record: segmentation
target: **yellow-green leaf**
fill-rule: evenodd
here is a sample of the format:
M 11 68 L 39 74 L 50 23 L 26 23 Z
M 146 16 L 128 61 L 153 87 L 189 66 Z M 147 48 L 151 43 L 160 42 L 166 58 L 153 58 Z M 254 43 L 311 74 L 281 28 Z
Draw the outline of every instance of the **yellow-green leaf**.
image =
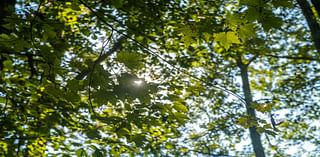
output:
M 231 44 L 239 44 L 240 42 L 239 38 L 238 37 L 235 32 L 231 32 L 232 31 L 228 32 L 221 32 L 215 35 L 215 39 L 214 40 L 215 42 L 219 42 L 221 45 L 222 46 L 227 50 L 233 45 Z

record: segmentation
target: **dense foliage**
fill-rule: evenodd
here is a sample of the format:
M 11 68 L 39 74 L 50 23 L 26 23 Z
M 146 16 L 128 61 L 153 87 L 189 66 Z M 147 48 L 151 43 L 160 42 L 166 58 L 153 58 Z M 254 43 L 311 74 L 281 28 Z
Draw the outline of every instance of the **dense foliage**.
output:
M 295 155 L 319 156 L 320 148 L 319 120 L 320 76 L 320 17 L 320 3 L 316 0 L 240 0 L 72 0 L 4 0 L 0 7 L 0 146 L 0 156 L 163 156 L 281 156 Z

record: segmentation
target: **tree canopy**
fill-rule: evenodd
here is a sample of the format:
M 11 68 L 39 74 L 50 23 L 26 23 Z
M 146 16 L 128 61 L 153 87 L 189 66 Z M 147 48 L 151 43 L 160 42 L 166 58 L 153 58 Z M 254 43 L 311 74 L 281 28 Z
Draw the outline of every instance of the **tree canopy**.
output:
M 320 156 L 320 103 L 320 1 L 314 0 L 154 0 L 3 0 L 0 9 L 0 156 L 79 156 L 235 156 L 286 156 L 294 155 Z

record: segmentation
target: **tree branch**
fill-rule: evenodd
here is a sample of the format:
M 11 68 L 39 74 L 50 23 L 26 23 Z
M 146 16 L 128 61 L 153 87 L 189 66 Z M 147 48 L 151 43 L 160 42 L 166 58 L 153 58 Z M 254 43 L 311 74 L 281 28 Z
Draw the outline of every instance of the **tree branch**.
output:
M 34 64 L 33 55 L 28 53 L 26 53 L 26 55 L 28 59 L 28 63 L 30 70 L 31 73 L 29 78 L 31 79 L 34 75 L 37 75 L 37 72 L 34 66 Z
M 300 57 L 288 56 L 284 56 L 270 55 L 264 55 L 268 57 L 279 58 L 291 59 L 296 60 L 303 60 L 316 61 L 320 61 L 320 59 L 318 59 L 310 57 Z
M 208 156 L 215 157 L 232 157 L 234 156 L 227 155 L 220 153 L 222 154 L 218 153 L 220 154 L 215 154 L 208 152 L 201 151 L 201 150 L 187 149 L 188 151 L 195 152 L 201 154 L 210 155 Z
M 256 55 L 250 59 L 247 64 L 249 65 L 249 64 L 255 60 L 256 60 L 259 55 Z
M 102 55 L 96 60 L 95 59 L 94 64 L 98 64 L 100 63 L 115 52 L 116 51 L 123 48 L 122 45 L 122 44 L 124 41 L 124 37 L 120 37 L 116 43 L 114 45 L 109 51 Z M 83 71 L 75 77 L 76 78 L 74 79 L 81 80 L 87 75 L 91 72 L 92 72 L 93 69 L 89 67 L 89 68 Z

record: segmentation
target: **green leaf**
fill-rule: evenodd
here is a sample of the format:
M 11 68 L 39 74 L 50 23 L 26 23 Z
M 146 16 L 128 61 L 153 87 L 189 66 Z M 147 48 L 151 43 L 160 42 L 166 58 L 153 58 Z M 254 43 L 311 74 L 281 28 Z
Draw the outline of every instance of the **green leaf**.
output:
M 43 27 L 45 34 L 43 35 L 47 35 L 47 38 L 52 39 L 54 39 L 56 37 L 56 33 L 54 27 L 53 27 L 49 25 L 44 25 Z
M 197 37 L 197 35 L 195 31 L 193 30 L 188 26 L 182 26 L 179 28 L 179 32 L 180 31 L 182 35 L 181 39 L 184 43 L 186 47 L 188 47 L 192 44 L 196 42 L 196 41 L 193 39 Z
M 246 19 L 249 21 L 253 21 L 257 20 L 260 16 L 261 13 L 260 12 L 256 7 L 248 7 Z
M 2 27 L 8 29 L 9 30 L 15 29 L 15 27 L 14 24 L 11 23 L 5 24 L 2 25 Z M 1 36 L 1 35 L 0 35 Z M 1 37 L 0 38 L 1 38 Z
M 67 100 L 72 102 L 76 102 L 80 101 L 80 97 L 77 93 L 73 92 L 68 92 L 65 96 Z
M 236 30 L 238 25 L 242 22 L 241 18 L 239 14 L 231 14 L 229 11 L 226 16 L 226 23 L 228 27 L 229 28 L 235 31 Z
M 135 143 L 137 147 L 141 147 L 144 143 L 146 139 L 146 137 L 145 136 L 140 134 L 136 134 L 133 138 L 133 140 Z
M 46 87 L 45 90 L 45 91 L 53 96 L 61 98 L 63 97 L 63 93 L 60 91 L 61 90 L 53 86 L 50 85 Z
M 165 145 L 166 149 L 173 149 L 174 148 L 172 144 L 168 143 L 166 143 L 166 147 Z
M 188 47 L 193 43 L 195 42 L 192 37 L 193 36 L 182 36 L 181 40 L 183 41 L 186 47 Z
M 272 2 L 271 3 L 275 6 L 273 7 L 277 7 L 275 8 L 281 7 L 294 8 L 295 7 L 292 1 L 290 0 L 272 0 Z
M 96 129 L 89 129 L 86 133 L 87 137 L 91 139 L 92 139 L 96 138 L 99 134 L 98 130 Z
M 281 28 L 283 22 L 281 18 L 280 17 L 276 17 L 272 15 L 268 16 L 267 16 L 261 20 L 258 20 L 261 22 L 263 29 L 267 32 L 272 28 Z
M 117 132 L 120 137 L 126 136 L 130 134 L 130 131 L 126 128 L 122 128 Z
M 227 50 L 229 49 L 232 44 L 240 44 L 240 41 L 238 37 L 235 32 L 231 32 L 231 31 L 229 32 L 221 32 L 214 35 L 215 39 L 214 40 L 215 42 L 219 42 L 221 45 L 222 46 Z
M 13 62 L 10 60 L 5 60 L 3 63 L 4 67 L 8 69 L 8 70 L 12 70 L 13 68 Z
M 3 33 L 4 34 L 0 34 L 0 41 L 6 41 L 11 39 L 12 38 L 8 35 Z
M 103 157 L 103 153 L 98 149 L 97 148 L 93 154 L 93 157 Z
M 79 3 L 78 0 L 74 0 L 71 4 L 71 8 L 74 10 L 79 11 L 82 9 L 79 7 Z
M 261 134 L 262 133 L 264 132 L 264 128 L 260 127 L 258 127 L 257 130 L 257 132 Z
M 1 103 L 5 104 L 6 102 L 6 97 L 4 97 L 0 96 L 0 103 Z
M 57 143 L 53 144 L 53 146 L 54 150 L 58 150 L 60 147 L 61 146 Z
M 205 39 L 205 41 L 209 43 L 210 39 L 212 36 L 210 33 L 204 32 L 203 35 Z
M 80 84 L 79 86 L 79 80 L 73 79 L 71 80 L 69 80 L 68 83 L 67 87 L 72 91 L 78 91 L 79 89 Z
M 179 112 L 175 112 L 174 115 L 176 119 L 177 119 L 179 123 L 184 124 L 188 118 L 188 116 L 184 114 Z
M 135 52 L 131 52 L 121 51 L 121 52 L 117 54 L 117 58 L 115 60 L 121 63 L 125 64 L 126 68 L 127 66 L 128 68 L 133 70 L 134 69 L 140 69 L 145 65 L 142 63 L 142 59 L 141 55 Z
M 82 148 L 81 148 L 77 150 L 76 153 L 77 157 L 82 157 L 87 156 L 87 155 L 86 151 Z
M 266 133 L 273 136 L 274 137 L 278 134 L 273 131 L 267 130 L 265 130 Z
M 177 110 L 179 112 L 188 112 L 188 108 L 182 104 L 177 102 L 178 103 L 174 103 L 173 108 Z
M 251 23 L 246 24 L 240 25 L 238 33 L 239 33 L 239 37 L 242 41 L 246 41 L 247 38 L 253 38 L 257 37 L 257 35 L 254 26 L 255 28 L 255 24 Z
M 115 8 L 121 8 L 123 4 L 123 0 L 112 0 L 112 4 L 113 4 Z

